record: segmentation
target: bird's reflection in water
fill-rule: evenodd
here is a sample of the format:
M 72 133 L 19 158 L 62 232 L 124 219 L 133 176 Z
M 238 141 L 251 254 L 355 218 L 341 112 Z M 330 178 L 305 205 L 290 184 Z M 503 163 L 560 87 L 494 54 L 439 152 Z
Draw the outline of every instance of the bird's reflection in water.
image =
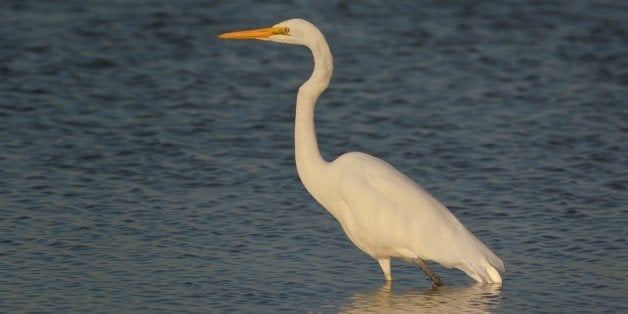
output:
M 366 312 L 379 313 L 443 313 L 447 312 L 456 313 L 464 313 L 471 312 L 476 313 L 493 312 L 499 309 L 501 302 L 501 284 L 474 284 L 466 287 L 444 285 L 425 290 L 415 289 L 397 293 L 392 290 L 390 285 L 386 285 L 374 292 L 358 293 L 352 297 L 352 304 L 341 308 L 340 311 L 344 313 L 362 313 Z

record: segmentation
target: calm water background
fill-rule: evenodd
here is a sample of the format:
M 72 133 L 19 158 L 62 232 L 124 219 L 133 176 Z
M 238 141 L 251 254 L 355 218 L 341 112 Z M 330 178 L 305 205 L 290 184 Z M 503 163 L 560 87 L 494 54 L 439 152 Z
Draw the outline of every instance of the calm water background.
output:
M 624 1 L 508 1 L 504 2 L 326 1 L 79 1 L 51 2 L 1 1 L 0 12 L 0 311 L 100 312 L 135 311 L 215 312 L 288 310 L 326 312 L 398 311 L 615 312 L 628 311 L 628 257 L 626 226 L 628 222 L 628 3 Z M 416 266 L 394 262 L 392 289 L 385 289 L 378 264 L 349 243 L 336 221 L 307 194 L 297 178 L 293 157 L 294 93 L 311 71 L 311 58 L 306 48 L 258 42 L 227 42 L 214 39 L 219 32 L 270 25 L 295 16 L 313 20 L 327 36 L 335 56 L 336 75 L 316 110 L 320 147 L 327 160 L 357 149 L 389 161 L 441 199 L 463 222 L 504 260 L 507 271 L 503 287 L 477 286 L 461 272 L 434 267 L 451 285 L 431 290 L 429 280 Z

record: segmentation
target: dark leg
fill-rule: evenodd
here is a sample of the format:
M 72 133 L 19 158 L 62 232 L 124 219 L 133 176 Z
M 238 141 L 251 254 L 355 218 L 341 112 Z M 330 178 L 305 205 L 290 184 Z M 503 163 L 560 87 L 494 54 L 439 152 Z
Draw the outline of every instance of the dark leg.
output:
M 440 277 L 435 274 L 422 259 L 417 259 L 417 262 L 418 264 L 428 276 L 432 279 L 436 286 L 440 286 L 443 285 L 443 282 Z

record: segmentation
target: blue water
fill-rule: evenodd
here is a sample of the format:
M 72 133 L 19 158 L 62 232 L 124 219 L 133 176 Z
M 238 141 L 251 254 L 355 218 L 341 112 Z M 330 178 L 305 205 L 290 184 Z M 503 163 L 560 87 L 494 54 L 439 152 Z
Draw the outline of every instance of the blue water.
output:
M 523 1 L 481 2 L 433 1 L 325 1 L 113 1 L 93 2 L 1 1 L 0 10 L 0 312 L 274 312 L 279 310 L 325 312 L 403 311 L 412 312 L 628 312 L 628 251 L 626 228 L 628 221 L 628 6 L 625 1 Z M 316 109 L 320 149 L 328 160 L 348 151 L 363 151 L 384 159 L 418 181 L 452 210 L 458 218 L 506 262 L 503 287 L 479 286 L 459 271 L 433 267 L 450 285 L 431 290 L 427 276 L 416 266 L 393 261 L 393 289 L 385 288 L 378 264 L 348 242 L 337 222 L 309 196 L 299 182 L 294 165 L 292 135 L 295 92 L 311 71 L 311 57 L 305 48 L 258 42 L 230 42 L 214 39 L 221 32 L 268 25 L 297 16 L 315 22 L 326 35 L 335 57 L 335 77 Z

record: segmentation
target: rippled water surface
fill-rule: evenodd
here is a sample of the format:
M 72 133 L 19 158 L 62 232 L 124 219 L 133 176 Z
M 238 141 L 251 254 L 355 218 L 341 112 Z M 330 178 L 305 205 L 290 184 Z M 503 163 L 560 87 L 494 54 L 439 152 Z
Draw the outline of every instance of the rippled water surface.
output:
M 0 286 L 0 311 L 100 312 L 134 311 L 161 312 L 274 312 L 278 310 L 328 312 L 398 311 L 419 312 L 573 312 L 628 311 L 628 257 L 626 226 L 628 222 L 628 6 L 625 1 L 504 1 L 499 3 L 444 1 L 318 1 L 63 1 L 3 1 L 0 5 Z M 320 149 L 328 160 L 352 150 L 368 152 L 389 162 L 425 186 L 506 262 L 506 273 L 503 287 L 476 285 L 460 271 L 434 268 L 450 285 L 435 289 L 418 267 L 395 261 L 393 286 L 385 288 L 378 264 L 350 243 L 335 220 L 309 196 L 299 182 L 294 165 L 292 135 L 295 92 L 311 71 L 312 61 L 306 48 L 258 42 L 228 42 L 214 39 L 219 32 L 270 25 L 295 16 L 313 21 L 326 34 L 335 57 L 335 77 L 316 110 Z

